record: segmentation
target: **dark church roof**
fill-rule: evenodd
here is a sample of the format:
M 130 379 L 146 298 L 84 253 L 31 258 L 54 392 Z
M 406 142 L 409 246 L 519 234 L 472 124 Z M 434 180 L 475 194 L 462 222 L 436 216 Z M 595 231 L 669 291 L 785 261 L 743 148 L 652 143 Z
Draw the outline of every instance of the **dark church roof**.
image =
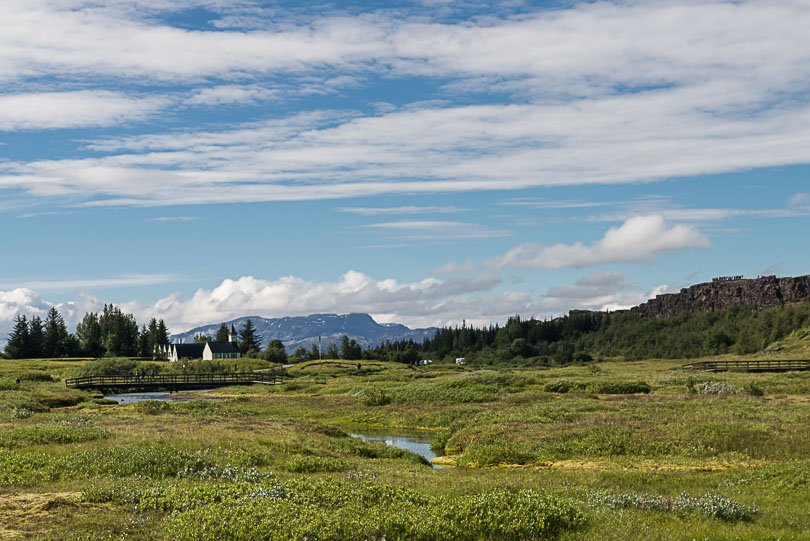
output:
M 193 344 L 173 344 L 173 347 L 177 350 L 177 359 L 202 359 L 205 344 L 191 343 Z
M 239 353 L 240 351 L 235 343 L 231 342 L 208 342 L 208 346 L 213 354 L 232 354 Z

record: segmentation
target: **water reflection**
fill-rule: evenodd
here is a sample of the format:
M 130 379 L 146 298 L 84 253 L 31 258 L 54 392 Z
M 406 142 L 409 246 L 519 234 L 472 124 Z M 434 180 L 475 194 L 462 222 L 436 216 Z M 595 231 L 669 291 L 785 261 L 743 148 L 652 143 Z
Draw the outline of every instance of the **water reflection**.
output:
M 173 393 L 163 391 L 153 392 L 122 393 L 105 395 L 104 398 L 114 400 L 120 404 L 133 404 L 145 401 L 155 400 L 156 401 L 178 401 L 191 400 L 198 398 L 195 394 L 209 392 L 213 389 L 206 389 L 204 390 L 198 390 L 180 391 Z
M 400 434 L 395 435 L 387 434 L 374 434 L 350 432 L 350 436 L 369 442 L 381 442 L 386 445 L 406 450 L 422 456 L 430 461 L 439 455 L 431 448 L 432 439 L 429 436 L 413 434 L 404 435 Z M 441 467 L 436 465 L 431 462 L 433 469 L 441 469 Z

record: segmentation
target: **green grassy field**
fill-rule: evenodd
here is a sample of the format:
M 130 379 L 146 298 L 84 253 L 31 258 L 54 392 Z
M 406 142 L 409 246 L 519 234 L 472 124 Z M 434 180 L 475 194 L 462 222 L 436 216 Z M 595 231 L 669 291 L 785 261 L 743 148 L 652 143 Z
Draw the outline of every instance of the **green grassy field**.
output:
M 587 540 L 810 539 L 810 373 L 756 374 L 685 374 L 674 361 L 612 362 L 546 369 L 439 365 L 417 368 L 381 362 L 310 362 L 294 367 L 284 385 L 222 388 L 199 400 L 112 405 L 96 393 L 67 390 L 60 379 L 94 370 L 90 360 L 5 361 L 0 361 L 0 539 L 583 539 Z M 433 469 L 417 454 L 348 437 L 348 431 L 423 431 L 431 436 L 444 469 Z M 773 357 L 803 354 L 808 338 L 799 334 L 780 344 Z

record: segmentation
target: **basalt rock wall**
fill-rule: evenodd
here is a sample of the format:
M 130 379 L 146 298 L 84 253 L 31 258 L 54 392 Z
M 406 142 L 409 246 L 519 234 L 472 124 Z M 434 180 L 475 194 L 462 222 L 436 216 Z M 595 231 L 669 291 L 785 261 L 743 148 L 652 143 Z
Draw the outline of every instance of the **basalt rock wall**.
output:
M 810 301 L 810 275 L 806 276 L 778 278 L 774 276 L 761 277 L 756 279 L 721 279 L 684 288 L 679 293 L 659 295 L 655 298 L 632 309 L 648 317 L 669 317 L 685 313 L 698 313 L 724 310 L 742 305 L 750 305 L 760 308 Z

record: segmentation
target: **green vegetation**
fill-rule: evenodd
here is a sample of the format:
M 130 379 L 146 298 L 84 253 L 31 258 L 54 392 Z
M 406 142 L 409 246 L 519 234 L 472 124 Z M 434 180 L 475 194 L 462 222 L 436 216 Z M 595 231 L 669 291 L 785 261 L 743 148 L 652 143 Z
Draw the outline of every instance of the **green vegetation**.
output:
M 795 334 L 806 334 L 810 323 L 810 303 L 762 309 L 749 306 L 741 306 L 724 311 L 695 314 L 685 313 L 675 317 L 648 318 L 630 311 L 612 313 L 573 311 L 567 316 L 544 321 L 512 317 L 502 326 L 496 325 L 484 328 L 462 327 L 440 329 L 434 337 L 419 344 L 408 342 L 388 343 L 365 353 L 369 358 L 406 362 L 427 358 L 449 360 L 464 356 L 469 361 L 489 364 L 507 361 L 545 365 L 582 364 L 590 362 L 596 357 L 634 360 L 654 358 L 678 359 L 727 354 L 749 354 L 766 349 L 771 343 L 773 352 L 783 350 L 778 342 Z
M 84 373 L 168 372 L 182 368 L 169 363 L 106 359 L 98 360 L 0 360 L 0 536 L 12 539 L 428 539 L 558 539 L 562 540 L 805 539 L 810 527 L 805 498 L 810 487 L 810 410 L 810 373 L 685 373 L 677 361 L 601 362 L 555 367 L 485 368 L 438 362 L 427 367 L 368 360 L 320 360 L 295 365 L 283 385 L 222 388 L 190 400 L 114 405 L 96 393 L 68 390 L 60 380 Z M 348 433 L 406 433 L 431 434 L 443 469 L 432 469 L 423 457 L 405 450 L 349 437 Z M 278 365 L 260 360 L 242 359 L 210 364 L 205 370 L 237 370 Z M 802 332 L 781 339 L 783 351 L 805 351 L 810 341 Z

